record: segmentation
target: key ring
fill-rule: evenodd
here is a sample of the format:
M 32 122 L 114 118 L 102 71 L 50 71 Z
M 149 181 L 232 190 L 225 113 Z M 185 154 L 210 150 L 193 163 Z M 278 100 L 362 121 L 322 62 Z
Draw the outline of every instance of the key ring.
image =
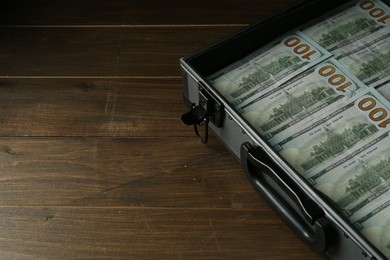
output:
M 208 141 L 208 128 L 209 118 L 207 117 L 205 117 L 203 123 L 194 124 L 194 129 L 196 134 L 198 138 L 201 142 L 201 143 L 206 144 Z M 200 126 L 204 125 L 205 129 L 204 132 L 205 130 L 204 136 L 202 136 L 199 134 L 198 125 Z

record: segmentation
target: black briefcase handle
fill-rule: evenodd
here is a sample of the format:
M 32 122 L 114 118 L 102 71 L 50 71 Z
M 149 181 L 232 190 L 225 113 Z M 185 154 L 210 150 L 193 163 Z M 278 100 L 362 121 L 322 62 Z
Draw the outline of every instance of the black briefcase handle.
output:
M 297 236 L 301 238 L 305 244 L 315 252 L 322 253 L 327 249 L 329 240 L 329 225 L 323 210 L 307 195 L 303 191 L 288 175 L 275 164 L 267 153 L 261 147 L 254 147 L 248 143 L 244 143 L 241 147 L 241 162 L 248 180 L 266 201 L 274 211 L 278 213 L 286 224 L 295 232 Z M 281 195 L 283 191 L 295 203 L 301 214 L 299 214 Z M 271 185 L 269 181 L 270 179 L 277 185 L 278 189 Z

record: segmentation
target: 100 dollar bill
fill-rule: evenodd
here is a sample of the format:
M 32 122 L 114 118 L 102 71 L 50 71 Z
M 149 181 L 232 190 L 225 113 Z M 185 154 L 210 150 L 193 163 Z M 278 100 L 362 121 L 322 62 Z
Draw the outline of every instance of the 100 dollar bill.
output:
M 280 38 L 272 42 L 239 61 L 208 77 L 209 82 L 229 101 L 235 106 L 240 104 L 257 93 L 263 93 L 272 87 L 283 83 L 314 65 L 331 56 L 331 54 L 300 32 L 296 31 Z
M 368 206 L 363 214 L 360 214 L 360 219 L 353 219 L 352 223 L 356 229 L 362 233 L 368 240 L 388 258 L 390 258 L 390 200 L 386 199 L 378 203 L 373 203 Z M 386 198 L 390 197 L 390 194 L 387 194 Z
M 325 111 L 315 122 L 310 125 L 301 125 L 291 129 L 289 136 L 282 139 L 273 138 L 268 141 L 293 168 L 306 177 L 314 174 L 321 170 L 324 165 L 336 162 L 357 147 L 360 147 L 368 142 L 389 131 L 390 127 L 390 112 L 388 102 L 374 89 L 370 89 L 361 95 L 356 96 L 336 107 L 331 110 Z
M 367 36 L 372 37 L 369 35 L 390 25 L 390 14 L 388 6 L 377 0 L 372 0 L 370 1 L 352 1 L 332 12 L 337 13 L 329 18 L 329 14 L 326 15 L 327 17 L 318 23 L 318 19 L 315 24 L 302 31 L 306 34 L 323 47 L 331 52 L 358 40 L 363 37 Z
M 363 38 L 344 47 L 334 51 L 335 58 L 349 70 L 353 74 L 369 87 L 376 87 L 390 80 L 390 27 L 387 27 Z
M 338 161 L 331 164 L 322 171 L 308 179 L 311 184 L 334 201 L 343 211 L 345 216 L 349 217 L 358 212 L 367 205 L 373 201 L 386 199 L 390 191 L 390 139 L 389 132 L 387 132 L 372 140 L 367 144 L 352 151 L 346 156 Z
M 342 98 L 347 95 L 351 97 L 360 91 L 368 88 L 354 76 L 344 69 L 341 64 L 334 59 L 329 59 L 304 72 L 292 79 L 257 98 L 251 102 L 240 108 L 238 110 L 259 133 L 268 140 L 278 134 L 301 122 L 314 114 L 327 109 Z

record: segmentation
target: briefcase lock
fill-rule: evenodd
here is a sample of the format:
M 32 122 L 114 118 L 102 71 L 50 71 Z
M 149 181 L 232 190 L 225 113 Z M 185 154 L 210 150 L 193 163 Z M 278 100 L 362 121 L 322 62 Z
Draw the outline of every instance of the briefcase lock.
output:
M 208 126 L 211 121 L 216 127 L 221 127 L 223 123 L 223 118 L 224 112 L 222 104 L 210 95 L 204 88 L 200 87 L 199 92 L 199 104 L 192 103 L 190 111 L 182 115 L 181 120 L 184 124 L 189 125 L 194 125 L 194 130 L 196 135 L 200 141 L 204 144 L 208 142 Z M 198 128 L 200 126 L 204 126 L 204 133 L 205 134 L 201 135 Z

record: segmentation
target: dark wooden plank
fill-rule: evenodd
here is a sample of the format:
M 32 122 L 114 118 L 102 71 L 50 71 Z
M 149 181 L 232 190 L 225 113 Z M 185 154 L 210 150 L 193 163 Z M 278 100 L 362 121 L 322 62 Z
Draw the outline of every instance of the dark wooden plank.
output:
M 2 4 L 0 11 L 0 25 L 7 25 L 123 25 L 135 25 L 166 24 L 170 25 L 183 24 L 220 24 L 253 23 L 253 22 L 270 15 L 279 9 L 298 0 L 281 0 L 277 1 L 257 0 L 244 0 L 240 1 L 232 0 L 217 0 L 213 1 L 201 0 L 194 1 L 186 0 L 172 0 L 168 2 L 159 0 L 137 1 L 111 1 L 73 0 L 69 1 L 41 0 L 36 1 L 20 0 L 13 0 Z
M 170 27 L 130 28 L 0 28 L 0 69 L 0 77 L 15 76 L 91 76 L 95 77 L 106 76 L 112 77 L 123 76 L 133 77 L 138 76 L 148 77 L 163 76 L 180 76 L 179 58 L 183 56 L 188 55 L 199 48 L 241 28 L 241 27 L 186 27 L 174 28 Z
M 208 145 L 201 145 L 196 139 L 190 138 L 71 138 L 0 138 L 0 160 L 1 164 L 0 187 L 0 206 L 18 205 L 23 206 L 39 205 L 46 206 L 141 206 L 198 208 L 268 208 L 252 188 L 244 176 L 239 162 L 213 137 Z
M 182 95 L 183 89 L 181 79 L 94 79 L 38 79 L 0 79 L 0 136 L 109 136 L 154 137 L 195 136 L 193 128 L 183 125 L 180 120 L 180 116 L 189 110 L 184 104 Z
M 1 224 L 0 259 L 149 259 L 305 259 L 325 259 L 306 248 L 270 210 L 248 210 L 172 209 L 128 208 L 10 208 L 4 207 L 0 209 Z

